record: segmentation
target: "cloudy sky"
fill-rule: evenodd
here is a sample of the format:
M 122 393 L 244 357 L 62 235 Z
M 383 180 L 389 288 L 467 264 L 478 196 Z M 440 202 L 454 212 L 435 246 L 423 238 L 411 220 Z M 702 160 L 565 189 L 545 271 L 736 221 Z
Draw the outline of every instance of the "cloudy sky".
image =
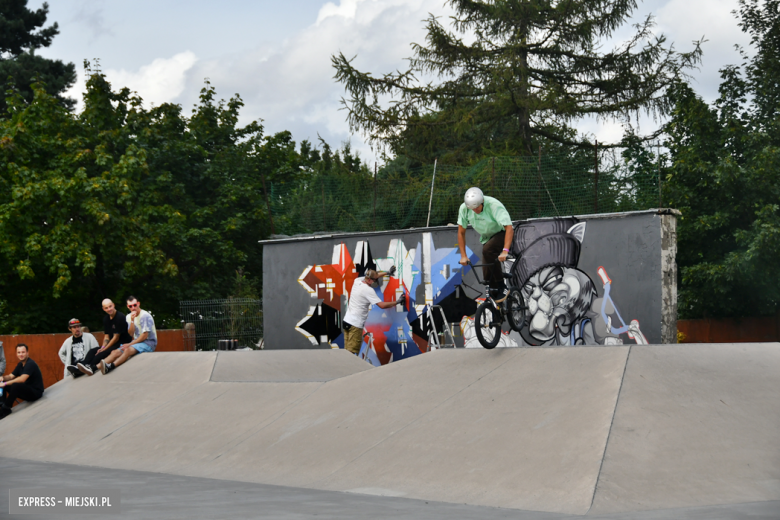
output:
M 71 90 L 73 98 L 83 91 L 83 60 L 99 59 L 103 71 L 115 87 L 127 86 L 139 93 L 147 103 L 176 102 L 187 109 L 195 103 L 205 77 L 215 86 L 220 97 L 228 98 L 238 92 L 246 103 L 242 116 L 243 123 L 262 118 L 267 133 L 289 129 L 298 143 L 305 138 L 316 143 L 318 133 L 335 147 L 349 139 L 364 159 L 373 161 L 373 155 L 360 136 L 350 136 L 344 111 L 339 110 L 343 89 L 334 81 L 330 58 L 336 52 L 355 57 L 358 69 L 378 74 L 404 68 L 404 58 L 411 56 L 410 42 L 424 42 L 424 20 L 429 13 L 445 16 L 450 12 L 442 0 L 239 0 L 207 1 L 137 0 L 131 3 L 102 0 L 50 0 L 49 22 L 58 21 L 61 31 L 51 47 L 40 54 L 76 63 L 80 82 Z M 715 98 L 719 81 L 718 71 L 723 65 L 740 62 L 734 44 L 748 44 L 748 39 L 739 29 L 731 12 L 737 7 L 737 0 L 642 0 L 634 18 L 641 19 L 651 12 L 656 18 L 658 28 L 681 51 L 692 49 L 692 41 L 705 38 L 703 65 L 694 73 L 694 86 L 708 101 Z M 617 140 L 623 133 L 618 124 L 584 121 L 580 129 L 594 134 L 602 141 Z M 43 2 L 30 0 L 29 7 L 38 8 Z M 641 130 L 649 130 L 653 123 L 649 120 Z M 615 36 L 629 35 L 629 28 Z

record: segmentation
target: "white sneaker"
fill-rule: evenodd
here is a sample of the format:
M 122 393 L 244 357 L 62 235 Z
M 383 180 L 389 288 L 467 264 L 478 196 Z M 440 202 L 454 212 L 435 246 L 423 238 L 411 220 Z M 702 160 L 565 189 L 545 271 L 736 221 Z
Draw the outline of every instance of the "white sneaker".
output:
M 90 376 L 93 375 L 93 371 L 91 367 L 82 363 L 77 363 L 76 367 L 77 366 L 78 370 L 82 372 L 82 373 Z

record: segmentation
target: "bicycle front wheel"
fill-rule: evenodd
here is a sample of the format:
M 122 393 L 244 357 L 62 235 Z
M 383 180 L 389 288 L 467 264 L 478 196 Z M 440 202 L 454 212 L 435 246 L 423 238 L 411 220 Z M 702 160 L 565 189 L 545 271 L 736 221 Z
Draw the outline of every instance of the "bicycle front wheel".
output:
M 482 346 L 487 349 L 491 349 L 495 348 L 499 341 L 501 336 L 501 320 L 500 313 L 491 302 L 485 300 L 478 308 L 475 317 L 475 330 L 477 338 Z
M 506 301 L 508 320 L 511 328 L 520 333 L 525 325 L 526 317 L 524 300 L 521 292 L 516 289 L 512 289 L 510 292 Z

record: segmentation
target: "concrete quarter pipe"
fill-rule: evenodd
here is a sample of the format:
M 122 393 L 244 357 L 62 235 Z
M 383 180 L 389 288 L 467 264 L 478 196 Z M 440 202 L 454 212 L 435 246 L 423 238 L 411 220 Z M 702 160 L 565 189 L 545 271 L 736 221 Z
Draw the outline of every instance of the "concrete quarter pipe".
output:
M 293 351 L 158 353 L 139 357 L 112 373 L 56 383 L 39 402 L 22 407 L 0 423 L 0 457 L 76 464 L 366 494 L 394 496 L 526 510 L 588 515 L 780 500 L 780 344 L 743 344 L 535 348 L 483 350 L 441 350 L 374 369 L 344 351 Z

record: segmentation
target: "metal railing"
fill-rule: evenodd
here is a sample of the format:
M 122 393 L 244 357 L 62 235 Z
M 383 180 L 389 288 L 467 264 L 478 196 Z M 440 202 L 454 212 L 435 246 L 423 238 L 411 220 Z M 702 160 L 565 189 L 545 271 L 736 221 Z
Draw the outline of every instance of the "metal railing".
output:
M 263 332 L 263 321 L 262 300 L 239 298 L 185 301 L 180 301 L 180 313 L 184 326 L 184 337 L 187 350 L 218 350 L 219 340 L 237 340 L 239 348 L 260 348 Z

